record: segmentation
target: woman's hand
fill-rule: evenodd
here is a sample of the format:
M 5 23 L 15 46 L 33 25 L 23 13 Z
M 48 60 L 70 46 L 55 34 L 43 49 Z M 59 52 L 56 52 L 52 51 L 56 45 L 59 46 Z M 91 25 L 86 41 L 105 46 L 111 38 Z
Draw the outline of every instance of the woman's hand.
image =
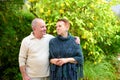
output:
M 62 66 L 64 64 L 69 63 L 67 62 L 72 63 L 77 63 L 75 59 L 73 58 L 53 58 L 55 59 L 51 59 L 50 62 L 50 63 L 54 64 L 58 66 Z
M 59 59 L 57 58 L 53 58 L 55 59 L 50 59 L 50 63 L 57 65 L 57 64 L 59 61 Z
M 61 66 L 66 63 L 67 63 L 67 59 L 65 58 L 53 58 L 55 59 L 51 59 L 50 62 L 51 63 L 55 65 Z

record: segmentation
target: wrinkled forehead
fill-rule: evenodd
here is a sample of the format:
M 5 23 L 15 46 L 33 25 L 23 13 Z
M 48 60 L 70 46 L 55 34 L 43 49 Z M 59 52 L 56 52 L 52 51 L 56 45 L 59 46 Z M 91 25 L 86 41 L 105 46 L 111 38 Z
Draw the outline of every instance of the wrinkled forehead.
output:
M 39 20 L 40 24 L 44 24 L 46 23 L 42 20 Z
M 45 26 L 46 25 L 44 21 L 43 20 L 39 20 L 38 23 L 38 25 Z

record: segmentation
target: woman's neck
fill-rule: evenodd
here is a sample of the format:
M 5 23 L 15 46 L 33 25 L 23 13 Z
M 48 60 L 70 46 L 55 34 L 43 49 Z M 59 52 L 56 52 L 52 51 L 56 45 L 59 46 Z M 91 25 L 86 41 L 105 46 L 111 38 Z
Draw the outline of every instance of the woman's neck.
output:
M 62 35 L 61 36 L 65 38 L 69 37 L 68 36 L 68 32 L 67 32 Z

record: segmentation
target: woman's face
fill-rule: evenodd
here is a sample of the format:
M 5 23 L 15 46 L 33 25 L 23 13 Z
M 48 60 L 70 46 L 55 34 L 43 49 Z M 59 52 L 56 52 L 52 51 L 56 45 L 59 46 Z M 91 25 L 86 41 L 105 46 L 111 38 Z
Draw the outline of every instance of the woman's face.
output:
M 58 35 L 64 36 L 68 30 L 68 29 L 64 22 L 62 21 L 58 21 L 56 24 L 56 30 Z

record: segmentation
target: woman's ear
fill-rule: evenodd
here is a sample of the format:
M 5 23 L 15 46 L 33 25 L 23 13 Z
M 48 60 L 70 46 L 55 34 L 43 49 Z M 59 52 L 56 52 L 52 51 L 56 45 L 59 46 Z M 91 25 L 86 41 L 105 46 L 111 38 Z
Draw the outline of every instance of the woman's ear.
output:
M 69 25 L 67 24 L 65 24 L 66 29 L 69 30 Z

